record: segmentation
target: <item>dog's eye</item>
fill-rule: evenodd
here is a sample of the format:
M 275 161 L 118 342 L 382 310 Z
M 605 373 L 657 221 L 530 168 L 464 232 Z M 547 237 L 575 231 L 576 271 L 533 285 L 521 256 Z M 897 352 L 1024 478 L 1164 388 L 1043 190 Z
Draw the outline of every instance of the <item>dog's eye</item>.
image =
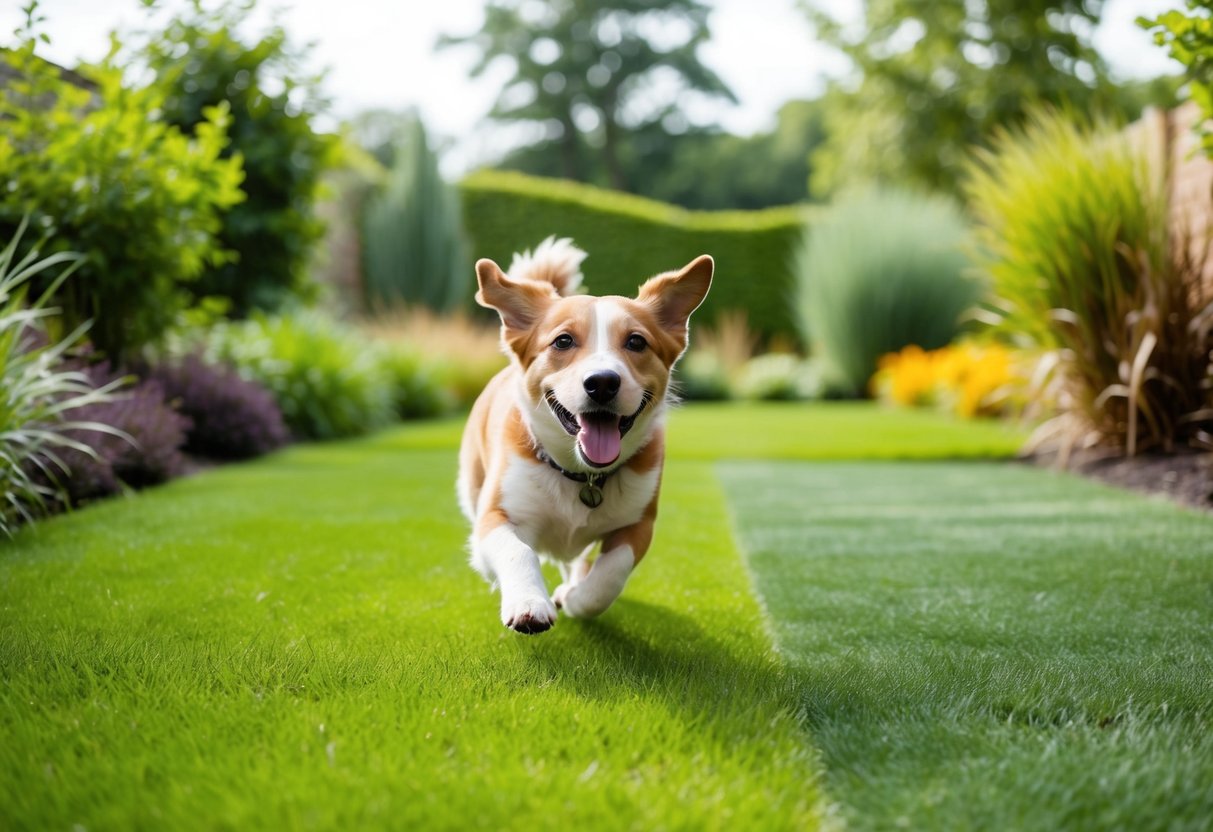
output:
M 563 351 L 571 348 L 574 346 L 575 342 L 572 336 L 566 333 L 560 335 L 553 341 L 552 345 L 555 349 Z
M 642 352 L 647 348 L 648 344 L 644 337 L 633 332 L 627 339 L 625 343 L 625 348 L 634 352 Z

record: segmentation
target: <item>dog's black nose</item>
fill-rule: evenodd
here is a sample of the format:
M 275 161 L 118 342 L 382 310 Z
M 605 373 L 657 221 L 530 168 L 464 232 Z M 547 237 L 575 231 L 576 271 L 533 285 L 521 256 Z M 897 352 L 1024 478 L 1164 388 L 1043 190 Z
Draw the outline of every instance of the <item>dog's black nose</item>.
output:
M 592 400 L 599 404 L 605 404 L 611 401 L 618 393 L 622 379 L 617 373 L 610 371 L 598 371 L 586 376 L 583 381 L 583 385 L 586 392 Z

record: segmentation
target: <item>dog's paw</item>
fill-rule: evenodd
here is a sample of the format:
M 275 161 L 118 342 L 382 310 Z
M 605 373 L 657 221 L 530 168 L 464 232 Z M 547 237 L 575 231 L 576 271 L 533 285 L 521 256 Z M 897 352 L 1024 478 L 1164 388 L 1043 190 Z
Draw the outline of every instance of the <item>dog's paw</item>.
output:
M 568 596 L 575 586 L 575 584 L 569 583 L 562 583 L 552 592 L 552 601 L 557 609 L 564 609 Z
M 547 597 L 530 597 L 511 601 L 503 600 L 501 614 L 502 621 L 505 626 L 518 632 L 526 634 L 535 634 L 543 632 L 551 628 L 557 617 L 557 609 Z

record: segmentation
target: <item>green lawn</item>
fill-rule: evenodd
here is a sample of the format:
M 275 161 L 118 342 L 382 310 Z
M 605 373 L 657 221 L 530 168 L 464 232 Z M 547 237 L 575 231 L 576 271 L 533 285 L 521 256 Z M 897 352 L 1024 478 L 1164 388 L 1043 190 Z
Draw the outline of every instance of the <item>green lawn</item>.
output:
M 803 742 L 788 677 L 773 659 L 761 614 L 732 543 L 719 484 L 705 463 L 681 464 L 667 476 L 667 513 L 649 559 L 611 615 L 590 623 L 563 620 L 548 634 L 530 639 L 504 630 L 486 584 L 466 565 L 464 521 L 455 508 L 453 451 L 415 449 L 450 427 L 422 426 L 359 442 L 297 448 L 255 465 L 233 466 L 49 522 L 0 554 L 0 828 L 477 828 L 813 828 L 822 806 L 812 748 Z
M 999 429 L 859 406 L 688 406 L 675 415 L 657 540 L 620 601 L 597 622 L 560 621 L 553 631 L 530 639 L 503 630 L 487 588 L 465 563 L 465 530 L 453 494 L 458 422 L 413 425 L 363 441 L 295 448 L 259 463 L 228 467 L 45 523 L 0 552 L 0 828 L 465 828 L 806 829 L 838 817 L 854 827 L 1182 828 L 1213 816 L 1209 706 L 1213 585 L 1209 518 L 1008 463 L 788 462 L 866 456 L 884 459 L 1007 455 L 1021 437 Z
M 827 464 L 736 462 L 720 468 L 756 582 L 774 624 L 777 642 L 800 686 L 808 736 L 821 755 L 827 790 L 854 829 L 1209 829 L 1213 811 L 1213 517 L 1025 467 L 977 463 Z

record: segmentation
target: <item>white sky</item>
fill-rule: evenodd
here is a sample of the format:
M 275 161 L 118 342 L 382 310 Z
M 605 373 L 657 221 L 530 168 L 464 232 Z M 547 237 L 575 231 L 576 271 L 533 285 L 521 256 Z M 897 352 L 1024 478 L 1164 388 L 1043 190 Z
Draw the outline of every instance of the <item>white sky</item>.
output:
M 500 155 L 504 137 L 484 120 L 502 81 L 504 66 L 473 81 L 467 75 L 474 58 L 469 48 L 452 48 L 436 53 L 432 47 L 439 35 L 474 32 L 483 20 L 483 0 L 261 0 L 260 7 L 284 9 L 283 22 L 295 43 L 315 42 L 312 56 L 317 66 L 328 68 L 325 86 L 339 118 L 371 107 L 398 110 L 416 107 L 430 130 L 449 143 L 443 168 L 452 175 Z M 846 63 L 817 43 L 795 0 L 713 0 L 712 41 L 701 50 L 701 58 L 729 84 L 740 101 L 706 114 L 728 131 L 744 135 L 772 128 L 778 107 L 789 99 L 813 97 L 821 90 L 824 74 L 844 72 Z M 146 16 L 137 0 L 41 0 L 40 11 L 48 18 L 44 28 L 53 41 L 41 54 L 64 65 L 101 58 L 107 50 L 109 30 L 146 26 Z M 1181 0 L 1106 0 L 1104 19 L 1094 41 L 1120 76 L 1146 77 L 1178 69 L 1134 22 L 1137 16 L 1183 5 Z M 7 41 L 22 18 L 19 10 L 26 0 L 0 0 L 0 43 Z M 855 0 L 840 0 L 840 7 L 854 7 Z M 172 9 L 180 0 L 161 1 Z

